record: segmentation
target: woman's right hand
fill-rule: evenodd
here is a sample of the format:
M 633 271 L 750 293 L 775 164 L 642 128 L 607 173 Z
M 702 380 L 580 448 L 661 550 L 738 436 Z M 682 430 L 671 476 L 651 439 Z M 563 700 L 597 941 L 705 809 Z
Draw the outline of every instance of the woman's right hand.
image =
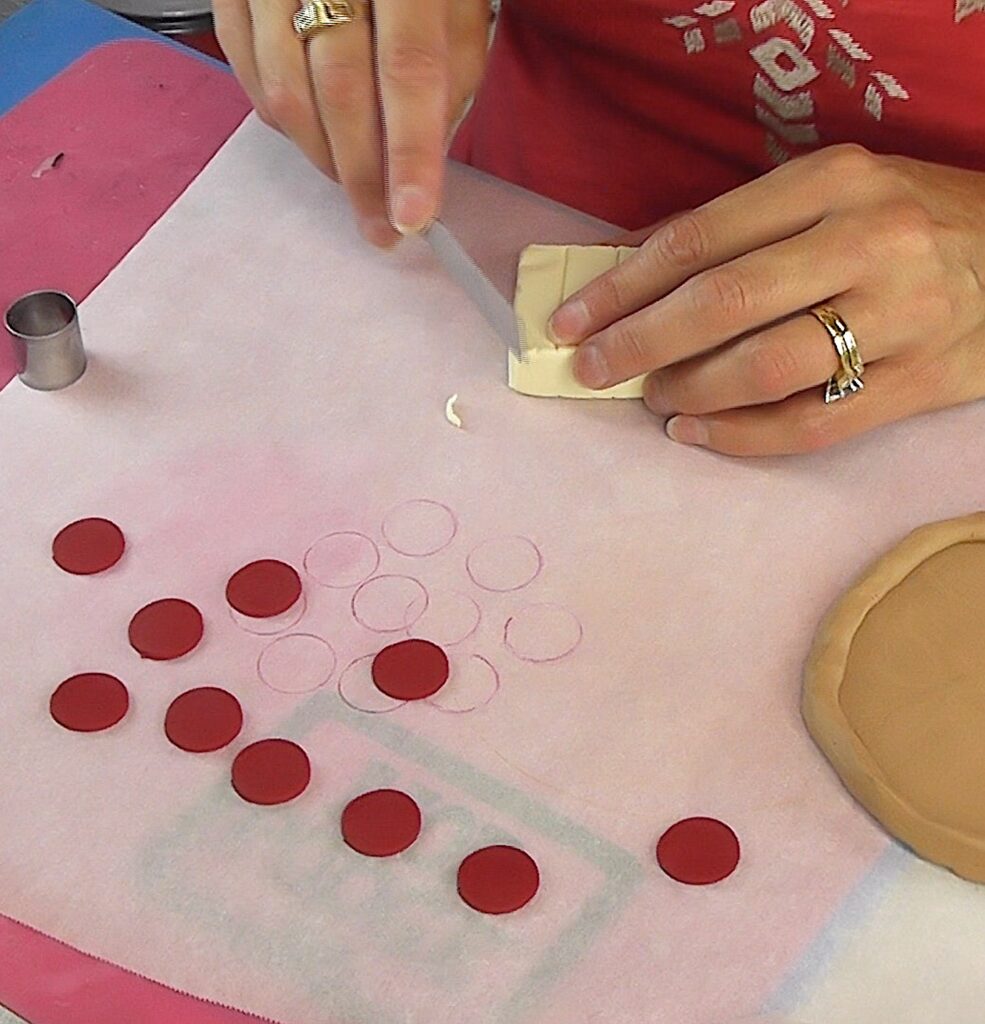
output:
M 490 20 L 490 0 L 373 0 L 372 8 L 359 8 L 354 22 L 318 29 L 304 42 L 296 36 L 292 21 L 299 0 L 213 0 L 218 41 L 262 120 L 291 138 L 318 168 L 342 184 L 349 196 L 362 232 L 373 245 L 391 247 L 400 235 L 425 227 L 438 211 L 448 135 L 480 81 L 485 66 Z

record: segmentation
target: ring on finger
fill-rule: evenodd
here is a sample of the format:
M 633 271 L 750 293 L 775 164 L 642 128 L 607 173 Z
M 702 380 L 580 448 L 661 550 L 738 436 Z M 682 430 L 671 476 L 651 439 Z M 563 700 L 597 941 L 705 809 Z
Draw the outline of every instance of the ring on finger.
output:
M 843 319 L 831 305 L 819 305 L 811 308 L 809 312 L 820 322 L 827 332 L 833 344 L 839 360 L 840 368 L 827 382 L 824 394 L 825 403 L 830 404 L 864 389 L 862 378 L 865 369 L 854 334 Z
M 367 12 L 365 3 L 360 0 L 307 0 L 293 16 L 294 29 L 300 39 L 305 40 L 315 31 L 353 22 L 365 16 Z

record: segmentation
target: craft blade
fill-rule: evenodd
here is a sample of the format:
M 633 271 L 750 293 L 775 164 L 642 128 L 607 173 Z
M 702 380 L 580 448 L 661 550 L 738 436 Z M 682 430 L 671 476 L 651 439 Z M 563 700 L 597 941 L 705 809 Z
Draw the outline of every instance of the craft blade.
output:
M 482 271 L 445 225 L 436 219 L 423 233 L 439 261 L 447 272 L 470 297 L 496 332 L 518 359 L 523 360 L 525 353 L 520 324 L 510 303 L 499 291 Z

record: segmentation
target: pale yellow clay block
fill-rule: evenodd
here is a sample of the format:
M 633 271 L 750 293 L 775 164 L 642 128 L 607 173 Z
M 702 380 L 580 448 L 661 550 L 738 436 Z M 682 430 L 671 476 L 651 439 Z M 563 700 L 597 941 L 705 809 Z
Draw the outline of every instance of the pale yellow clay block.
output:
M 578 383 L 572 372 L 576 348 L 555 345 L 546 334 L 548 318 L 561 302 L 596 277 L 615 266 L 635 250 L 631 247 L 591 246 L 531 245 L 522 252 L 519 263 L 514 306 L 525 342 L 527 357 L 522 363 L 510 352 L 508 383 L 513 390 L 533 396 L 596 399 L 642 398 L 643 376 L 605 390 L 591 390 Z

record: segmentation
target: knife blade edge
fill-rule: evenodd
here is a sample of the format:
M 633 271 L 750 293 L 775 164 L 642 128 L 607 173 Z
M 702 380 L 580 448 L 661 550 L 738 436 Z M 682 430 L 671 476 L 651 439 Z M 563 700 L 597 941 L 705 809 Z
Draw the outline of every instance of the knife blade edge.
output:
M 446 226 L 436 218 L 422 234 L 446 272 L 469 296 L 488 322 L 517 358 L 523 362 L 526 354 L 522 324 L 517 317 L 512 305 L 499 291 Z

